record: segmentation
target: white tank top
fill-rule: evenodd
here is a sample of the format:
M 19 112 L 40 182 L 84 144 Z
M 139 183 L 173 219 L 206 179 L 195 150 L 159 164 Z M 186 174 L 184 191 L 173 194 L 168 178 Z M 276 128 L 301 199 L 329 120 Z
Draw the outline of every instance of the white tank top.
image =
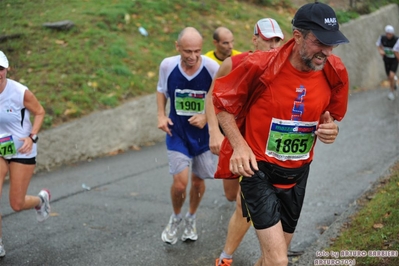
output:
M 30 115 L 29 111 L 25 108 L 24 103 L 24 97 L 25 91 L 29 89 L 25 86 L 13 80 L 7 78 L 7 83 L 5 88 L 1 94 L 0 92 L 0 135 L 7 134 L 11 134 L 13 137 L 14 143 L 17 150 L 23 145 L 23 141 L 20 141 L 20 138 L 28 137 L 31 132 L 32 126 L 30 119 Z M 15 154 L 12 158 L 32 158 L 37 156 L 37 145 L 34 143 L 30 154 L 23 154 L 19 153 Z

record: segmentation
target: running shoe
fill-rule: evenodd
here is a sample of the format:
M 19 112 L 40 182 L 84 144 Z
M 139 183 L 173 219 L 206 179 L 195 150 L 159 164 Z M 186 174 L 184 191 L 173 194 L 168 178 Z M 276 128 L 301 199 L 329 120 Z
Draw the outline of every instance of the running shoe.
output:
M 3 258 L 6 254 L 3 243 L 1 241 L 0 246 L 0 258 Z
M 225 258 L 220 261 L 219 257 L 217 260 L 216 258 L 216 264 L 214 265 L 219 266 L 231 266 L 233 261 L 233 259 L 229 259 Z
M 187 218 L 186 216 L 185 221 L 185 225 L 183 234 L 181 238 L 182 241 L 190 240 L 194 241 L 198 239 L 198 236 L 196 228 L 196 222 L 195 218 Z
M 177 241 L 177 232 L 182 220 L 181 218 L 179 219 L 174 217 L 173 213 L 171 216 L 168 224 L 163 231 L 161 236 L 163 241 L 164 242 L 170 244 L 175 244 Z
M 42 203 L 40 207 L 39 206 L 35 207 L 37 213 L 36 217 L 39 222 L 43 222 L 44 221 L 49 217 L 51 209 L 50 206 L 50 200 L 51 196 L 49 190 L 45 189 L 44 189 L 40 191 L 38 195 L 41 198 L 42 202 Z
M 389 100 L 394 100 L 395 98 L 395 96 L 393 92 L 389 92 L 388 97 Z

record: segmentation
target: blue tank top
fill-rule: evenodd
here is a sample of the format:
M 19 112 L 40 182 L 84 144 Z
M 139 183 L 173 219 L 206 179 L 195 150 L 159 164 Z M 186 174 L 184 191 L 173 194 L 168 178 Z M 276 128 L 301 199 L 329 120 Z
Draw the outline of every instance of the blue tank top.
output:
M 213 78 L 219 66 L 215 62 L 208 58 L 202 56 L 202 65 L 195 74 L 189 76 L 180 68 L 180 56 L 165 59 L 161 66 L 165 66 L 165 84 L 158 86 L 164 88 L 163 91 L 170 99 L 170 111 L 169 116 L 173 123 L 171 127 L 172 132 L 172 136 L 166 135 L 166 141 L 167 149 L 180 152 L 191 158 L 209 150 L 209 134 L 207 125 L 201 129 L 190 124 L 187 120 L 197 113 L 205 113 L 205 97 L 210 87 Z M 162 80 L 159 84 L 163 83 Z

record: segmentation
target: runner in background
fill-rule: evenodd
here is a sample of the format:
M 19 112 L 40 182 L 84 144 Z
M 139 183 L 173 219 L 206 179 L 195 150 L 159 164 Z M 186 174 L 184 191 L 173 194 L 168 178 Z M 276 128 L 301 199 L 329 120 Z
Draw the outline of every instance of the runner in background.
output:
M 385 71 L 389 81 L 390 86 L 390 90 L 388 94 L 388 99 L 393 100 L 395 99 L 395 91 L 397 88 L 397 78 L 396 73 L 398 66 L 398 62 L 399 58 L 396 58 L 394 49 L 396 49 L 396 52 L 399 52 L 399 43 L 398 38 L 395 34 L 394 27 L 388 24 L 385 28 L 385 35 L 381 35 L 378 39 L 376 43 L 379 52 L 382 57 L 384 64 Z
M 38 135 L 44 119 L 45 111 L 33 93 L 25 86 L 11 79 L 7 79 L 7 75 L 9 64 L 7 56 L 0 50 L 0 194 L 7 174 L 9 174 L 9 195 L 10 205 L 13 210 L 17 212 L 34 208 L 36 211 L 36 217 L 39 222 L 46 220 L 49 216 L 50 212 L 50 192 L 46 189 L 41 190 L 37 196 L 26 195 L 36 164 Z M 4 257 L 6 253 L 3 245 L 1 228 L 2 226 L 1 215 L 0 217 L 0 257 Z M 33 117 L 33 125 L 30 118 L 31 113 Z
M 201 55 L 203 40 L 201 35 L 195 28 L 187 27 L 180 33 L 176 42 L 176 49 L 180 54 L 166 58 L 161 62 L 157 90 L 158 124 L 158 128 L 166 133 L 166 143 L 169 162 L 169 173 L 174 177 L 170 191 L 173 212 L 167 225 L 160 236 L 165 243 L 175 244 L 178 239 L 177 235 L 180 225 L 184 219 L 184 229 L 181 240 L 197 240 L 198 236 L 196 228 L 196 212 L 205 191 L 205 178 L 213 178 L 216 164 L 216 159 L 209 149 L 209 137 L 205 111 L 205 98 L 213 78 L 219 67 L 217 63 L 209 58 Z M 189 209 L 184 218 L 181 213 L 186 196 L 186 190 L 189 180 L 190 167 L 191 165 L 191 186 L 189 194 Z M 170 112 L 168 116 L 165 110 L 168 99 L 170 99 Z
M 215 50 L 208 51 L 205 55 L 206 56 L 214 60 L 220 65 L 221 65 L 224 60 L 229 57 L 235 55 L 240 54 L 240 52 L 236 50 L 232 49 L 234 48 L 234 38 L 233 34 L 230 30 L 225 27 L 219 27 L 214 31 L 213 36 L 213 43 L 215 47 Z
M 216 259 L 216 265 L 221 265 L 226 266 L 231 265 L 233 254 L 238 247 L 250 226 L 250 223 L 243 216 L 241 202 L 239 181 L 237 177 L 232 179 L 224 179 L 223 184 L 226 197 L 230 202 L 236 200 L 236 208 L 230 219 L 224 248 L 219 258 Z M 252 38 L 252 42 L 255 50 L 267 51 L 279 47 L 284 37 L 284 35 L 279 25 L 274 19 L 269 18 L 265 18 L 258 21 L 254 27 L 254 33 Z M 213 82 L 206 99 L 206 111 L 210 137 L 210 148 L 213 154 L 219 155 L 220 146 L 224 138 L 219 126 L 214 110 L 212 100 Z M 245 59 L 251 51 L 248 51 L 225 59 L 217 73 L 214 79 L 227 75 Z

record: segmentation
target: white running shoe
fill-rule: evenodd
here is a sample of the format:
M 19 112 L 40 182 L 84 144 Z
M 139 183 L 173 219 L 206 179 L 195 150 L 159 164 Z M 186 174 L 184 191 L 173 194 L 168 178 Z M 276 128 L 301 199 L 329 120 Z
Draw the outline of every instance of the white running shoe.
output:
M 395 96 L 393 92 L 389 92 L 388 97 L 389 100 L 394 100 L 395 98 Z
M 182 220 L 181 218 L 179 219 L 174 217 L 173 213 L 171 216 L 168 224 L 163 231 L 161 236 L 163 241 L 164 242 L 170 244 L 175 244 L 177 241 L 177 232 Z
M 43 222 L 44 221 L 49 217 L 51 209 L 50 206 L 50 200 L 51 196 L 49 190 L 45 189 L 44 189 L 40 191 L 38 195 L 43 201 L 41 206 L 40 207 L 36 207 L 37 216 L 36 217 L 39 222 Z
M 186 216 L 185 221 L 185 225 L 183 234 L 181 238 L 182 241 L 190 240 L 194 241 L 198 239 L 198 236 L 196 228 L 196 222 L 195 218 L 187 218 Z
M 3 243 L 1 241 L 0 243 L 0 258 L 3 258 L 6 254 Z

